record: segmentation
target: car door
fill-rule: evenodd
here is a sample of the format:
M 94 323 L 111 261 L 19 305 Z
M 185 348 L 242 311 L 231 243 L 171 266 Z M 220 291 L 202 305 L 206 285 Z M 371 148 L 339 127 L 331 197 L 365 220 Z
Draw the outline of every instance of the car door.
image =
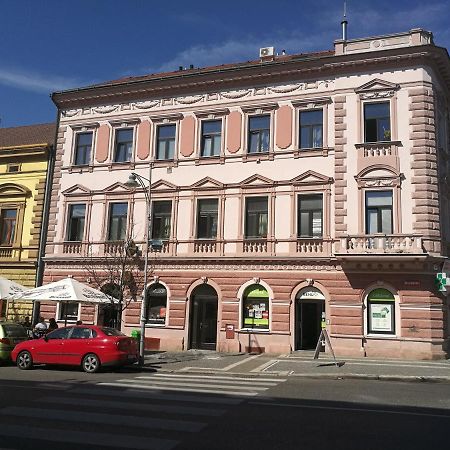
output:
M 72 330 L 72 327 L 58 329 L 49 333 L 43 338 L 39 340 L 39 345 L 36 346 L 37 360 L 42 363 L 55 364 L 69 364 L 65 355 L 64 343 L 68 339 L 69 335 Z
M 73 328 L 72 332 L 69 339 L 64 342 L 64 346 L 67 360 L 70 361 L 70 364 L 77 365 L 81 364 L 82 357 L 88 353 L 93 350 L 90 350 L 92 341 L 95 331 L 87 327 L 78 326 Z

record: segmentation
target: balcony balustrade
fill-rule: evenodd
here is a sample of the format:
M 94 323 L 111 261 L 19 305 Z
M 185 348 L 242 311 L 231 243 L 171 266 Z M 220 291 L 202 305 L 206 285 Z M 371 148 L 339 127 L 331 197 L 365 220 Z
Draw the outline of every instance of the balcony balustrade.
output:
M 341 250 L 337 253 L 356 254 L 365 254 L 369 253 L 376 254 L 400 254 L 404 253 L 409 254 L 420 254 L 425 253 L 422 247 L 422 239 L 420 235 L 410 234 L 403 234 L 387 235 L 375 234 L 373 235 L 355 235 L 347 236 L 341 239 Z
M 364 158 L 396 156 L 398 155 L 398 142 L 378 142 L 374 143 L 366 143 L 356 144 L 356 148 L 360 149 L 361 153 L 360 156 Z

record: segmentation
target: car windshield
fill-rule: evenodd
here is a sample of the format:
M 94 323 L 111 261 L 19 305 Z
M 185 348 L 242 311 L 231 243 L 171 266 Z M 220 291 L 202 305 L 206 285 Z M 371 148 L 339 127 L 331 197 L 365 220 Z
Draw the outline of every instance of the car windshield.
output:
M 21 325 L 17 324 L 2 324 L 6 336 L 9 337 L 22 337 L 27 335 L 26 331 Z
M 117 329 L 106 327 L 101 328 L 101 329 L 105 335 L 110 336 L 124 336 L 126 335 Z

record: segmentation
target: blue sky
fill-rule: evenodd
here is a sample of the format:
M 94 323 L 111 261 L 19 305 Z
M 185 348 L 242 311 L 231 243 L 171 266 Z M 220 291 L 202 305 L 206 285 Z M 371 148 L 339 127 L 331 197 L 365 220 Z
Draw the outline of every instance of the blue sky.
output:
M 2 127 L 55 121 L 56 111 L 49 97 L 52 91 L 92 84 L 122 77 L 177 69 L 179 65 L 197 67 L 256 59 L 260 47 L 273 46 L 290 54 L 331 49 L 334 41 L 340 37 L 340 23 L 343 7 L 342 0 L 228 0 L 224 1 L 182 0 L 72 0 L 0 0 L 0 115 Z M 418 26 L 433 31 L 436 44 L 450 49 L 450 0 L 430 0 L 426 2 L 415 0 L 347 0 L 350 38 L 405 31 Z

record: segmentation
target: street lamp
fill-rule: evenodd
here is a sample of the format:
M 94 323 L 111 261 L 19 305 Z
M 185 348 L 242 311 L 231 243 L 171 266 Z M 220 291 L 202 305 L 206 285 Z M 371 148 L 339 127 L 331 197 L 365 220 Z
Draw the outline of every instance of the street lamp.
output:
M 152 167 L 150 163 L 149 168 L 149 177 L 147 178 L 135 173 L 131 173 L 125 185 L 134 188 L 142 186 L 146 201 L 146 221 L 145 244 L 146 246 L 144 256 L 144 294 L 141 306 L 140 329 L 139 356 L 139 364 L 144 365 L 145 335 L 145 330 L 147 311 L 147 294 L 148 272 L 149 249 L 150 243 L 151 217 L 151 183 Z M 146 181 L 148 184 L 148 189 L 146 186 Z

